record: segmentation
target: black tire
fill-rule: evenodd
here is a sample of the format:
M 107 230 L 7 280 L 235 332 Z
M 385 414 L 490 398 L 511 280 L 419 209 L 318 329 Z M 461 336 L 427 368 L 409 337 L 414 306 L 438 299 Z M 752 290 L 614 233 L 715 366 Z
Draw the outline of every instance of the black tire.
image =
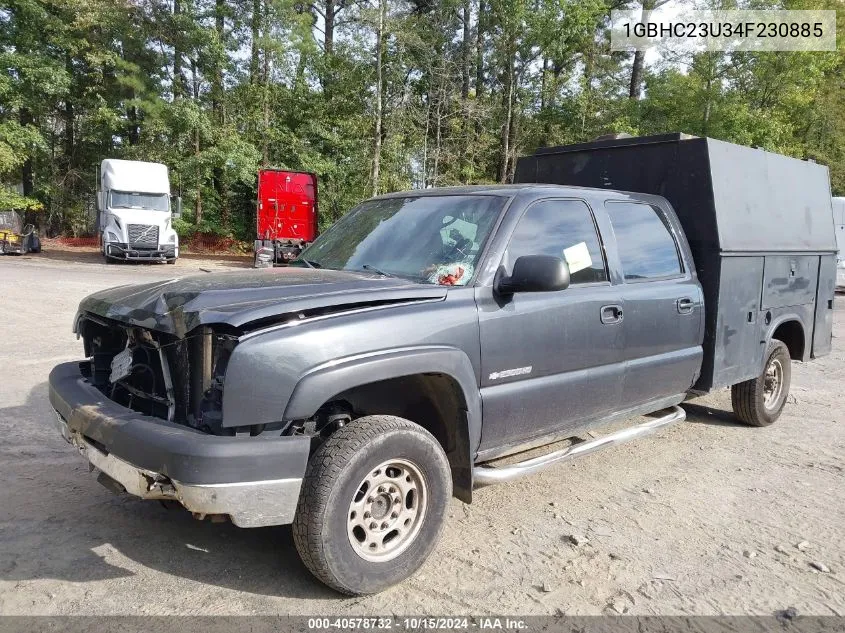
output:
M 761 427 L 770 425 L 780 417 L 788 396 L 791 380 L 791 360 L 788 348 L 782 341 L 772 339 L 768 346 L 763 371 L 759 377 L 733 385 L 731 391 L 732 407 L 735 414 L 743 423 L 753 426 Z M 777 396 L 767 404 L 767 374 L 772 371 L 776 364 L 780 367 L 780 385 Z M 771 386 L 771 377 L 768 382 Z
M 41 245 L 40 240 L 34 232 L 29 234 L 26 246 L 23 252 L 34 253 L 36 254 L 41 252 Z
M 166 262 L 167 264 L 174 265 L 176 264 L 176 258 L 170 258 L 172 259 L 167 259 Z
M 427 559 L 439 538 L 452 492 L 451 474 L 446 456 L 437 440 L 425 429 L 407 420 L 392 416 L 381 415 L 358 418 L 339 429 L 318 448 L 309 460 L 293 526 L 294 541 L 302 561 L 315 577 L 333 589 L 349 595 L 361 595 L 377 593 L 410 577 Z M 364 510 L 367 506 L 373 511 L 360 515 L 386 522 L 376 527 L 384 532 L 374 532 L 373 540 L 383 539 L 377 547 L 393 547 L 396 554 L 387 560 L 366 560 L 359 551 L 375 545 L 366 526 L 354 526 L 353 509 Z M 363 488 L 391 460 L 396 460 L 385 468 L 383 477 L 390 476 L 405 486 L 405 480 L 421 481 L 420 492 L 403 492 L 402 486 L 382 485 L 374 491 Z M 405 506 L 413 509 L 416 502 L 418 513 L 412 522 L 404 518 Z M 391 465 L 405 463 L 409 469 L 391 471 Z M 391 512 L 397 507 L 398 512 L 389 516 L 376 512 L 377 508 Z M 394 490 L 397 496 L 389 501 Z M 359 542 L 353 546 L 353 537 Z

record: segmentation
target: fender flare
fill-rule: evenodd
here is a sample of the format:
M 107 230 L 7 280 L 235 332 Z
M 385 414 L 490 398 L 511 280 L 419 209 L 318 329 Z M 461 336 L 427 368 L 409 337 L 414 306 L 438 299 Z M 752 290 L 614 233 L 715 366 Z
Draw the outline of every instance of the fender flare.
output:
M 796 312 L 790 312 L 779 314 L 767 327 L 765 338 L 766 347 L 770 343 L 776 330 L 785 323 L 794 321 L 798 323 L 801 327 L 804 340 L 803 358 L 799 360 L 805 361 L 810 351 L 809 347 L 812 345 L 812 332 L 811 330 L 808 338 L 808 328 L 801 315 Z
M 285 409 L 283 420 L 306 419 L 314 415 L 320 406 L 333 396 L 353 388 L 387 379 L 420 374 L 443 374 L 453 379 L 461 390 L 466 408 L 465 423 L 456 429 L 458 462 L 453 464 L 453 476 L 456 495 L 463 500 L 470 501 L 472 488 L 472 468 L 481 437 L 481 399 L 477 376 L 468 356 L 462 350 L 447 346 L 426 346 L 386 350 L 334 360 L 315 367 L 305 374 L 296 385 Z

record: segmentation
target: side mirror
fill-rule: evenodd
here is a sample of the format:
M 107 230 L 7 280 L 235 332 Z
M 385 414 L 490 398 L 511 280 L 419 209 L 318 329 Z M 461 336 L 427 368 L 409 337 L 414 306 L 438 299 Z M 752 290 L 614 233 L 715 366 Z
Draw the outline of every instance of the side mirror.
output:
M 570 285 L 570 272 L 567 263 L 561 258 L 545 255 L 520 256 L 514 264 L 512 276 L 507 277 L 501 268 L 493 287 L 497 293 L 507 295 L 519 292 L 543 292 L 564 290 Z
M 181 218 L 182 212 L 182 201 L 181 196 L 177 196 L 172 199 L 172 218 L 177 219 Z

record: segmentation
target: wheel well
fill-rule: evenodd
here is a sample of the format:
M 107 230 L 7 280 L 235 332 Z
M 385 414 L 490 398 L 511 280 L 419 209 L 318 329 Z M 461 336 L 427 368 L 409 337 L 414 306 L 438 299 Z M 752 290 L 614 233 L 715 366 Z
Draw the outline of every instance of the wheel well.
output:
M 800 322 L 796 320 L 791 320 L 783 323 L 779 324 L 773 333 L 772 338 L 782 341 L 787 347 L 789 351 L 791 359 L 796 360 L 802 360 L 804 356 L 805 342 L 804 330 Z
M 393 378 L 358 386 L 340 393 L 326 402 L 345 401 L 351 405 L 355 417 L 378 414 L 399 416 L 418 424 L 430 432 L 442 446 L 451 466 L 455 496 L 465 501 L 470 502 L 472 488 L 467 421 L 467 404 L 458 382 L 449 375 L 437 373 L 425 373 Z

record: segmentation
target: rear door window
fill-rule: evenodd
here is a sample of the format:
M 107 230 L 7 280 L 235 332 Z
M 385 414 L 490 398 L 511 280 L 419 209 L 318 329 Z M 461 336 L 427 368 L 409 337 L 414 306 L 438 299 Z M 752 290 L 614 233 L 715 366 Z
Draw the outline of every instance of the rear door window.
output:
M 605 204 L 613 229 L 624 274 L 625 281 L 638 281 L 676 277 L 683 273 L 678 248 L 667 221 L 661 210 L 649 204 L 610 201 Z

